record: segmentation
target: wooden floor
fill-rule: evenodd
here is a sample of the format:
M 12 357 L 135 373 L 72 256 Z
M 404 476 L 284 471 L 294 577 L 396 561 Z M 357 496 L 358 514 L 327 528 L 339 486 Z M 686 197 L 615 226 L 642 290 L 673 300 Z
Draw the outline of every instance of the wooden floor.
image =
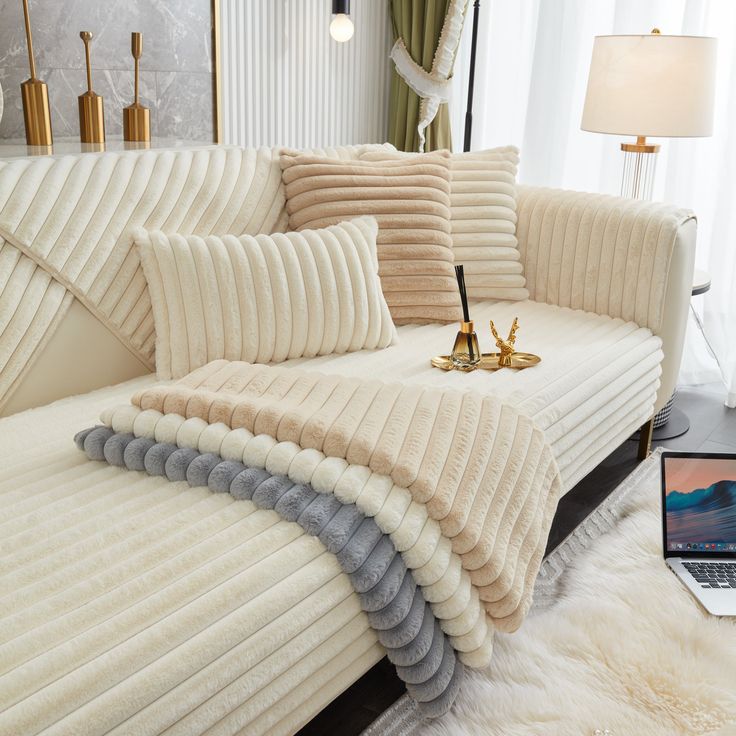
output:
M 314 720 L 299 732 L 299 736 L 323 736 L 327 734 L 339 734 L 343 736 L 356 736 L 404 693 L 404 687 L 388 660 L 384 659 L 338 698 Z M 724 389 L 719 385 L 709 385 L 695 388 L 679 389 L 676 404 L 689 418 L 691 426 L 688 432 L 680 437 L 654 444 L 674 450 L 712 452 L 736 452 L 736 409 L 727 409 L 723 403 Z M 637 442 L 629 441 L 616 450 L 560 500 L 549 537 L 547 551 L 554 549 L 637 465 Z

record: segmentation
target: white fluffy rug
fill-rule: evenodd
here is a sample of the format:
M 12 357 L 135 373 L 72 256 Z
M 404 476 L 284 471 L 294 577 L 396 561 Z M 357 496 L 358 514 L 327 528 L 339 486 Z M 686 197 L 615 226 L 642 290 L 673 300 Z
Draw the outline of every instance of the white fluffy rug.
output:
M 529 617 L 517 634 L 497 636 L 492 666 L 485 672 L 469 672 L 453 711 L 437 722 L 418 724 L 408 712 L 369 730 L 375 734 L 400 732 L 388 725 L 404 721 L 399 731 L 414 736 L 591 736 L 602 732 L 618 736 L 683 736 L 711 734 L 721 736 L 736 735 L 736 619 L 713 618 L 703 610 L 665 566 L 661 554 L 661 532 L 659 508 L 659 459 L 656 455 L 641 465 L 625 483 L 635 483 L 635 489 L 623 499 L 619 523 L 592 543 L 563 573 L 558 601 L 545 610 Z

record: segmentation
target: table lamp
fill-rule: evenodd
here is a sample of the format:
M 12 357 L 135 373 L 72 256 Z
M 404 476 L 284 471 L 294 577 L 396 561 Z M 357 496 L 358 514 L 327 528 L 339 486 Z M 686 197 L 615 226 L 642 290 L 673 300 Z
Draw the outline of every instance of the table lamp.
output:
M 699 137 L 712 135 L 717 39 L 709 37 L 663 35 L 656 27 L 649 35 L 620 35 L 595 37 L 581 126 L 584 131 L 636 136 L 636 143 L 621 143 L 624 156 L 621 196 L 643 199 L 651 198 L 659 145 L 649 143 L 646 137 Z

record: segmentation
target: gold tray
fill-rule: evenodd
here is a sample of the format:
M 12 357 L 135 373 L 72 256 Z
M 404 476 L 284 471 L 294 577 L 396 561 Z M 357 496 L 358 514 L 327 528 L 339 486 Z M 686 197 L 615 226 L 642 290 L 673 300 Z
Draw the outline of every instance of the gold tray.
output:
M 463 372 L 470 372 L 474 370 L 479 369 L 490 371 L 495 371 L 499 369 L 498 360 L 500 353 L 483 353 L 480 362 L 475 366 L 469 366 L 465 368 L 458 368 L 453 365 L 449 355 L 445 355 L 437 356 L 431 359 L 432 366 L 445 371 L 456 370 Z M 541 362 L 541 358 L 537 355 L 521 352 L 515 352 L 511 357 L 511 366 L 507 366 L 514 369 L 522 369 L 534 366 Z

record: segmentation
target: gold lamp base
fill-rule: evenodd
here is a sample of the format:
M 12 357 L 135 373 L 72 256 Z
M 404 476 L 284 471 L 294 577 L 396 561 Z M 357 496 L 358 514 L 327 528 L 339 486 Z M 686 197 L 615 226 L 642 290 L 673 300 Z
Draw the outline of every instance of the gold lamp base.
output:
M 79 107 L 80 131 L 80 138 L 83 143 L 92 143 L 99 144 L 105 142 L 104 109 L 103 97 L 91 91 L 88 91 L 78 97 Z
M 620 147 L 623 152 L 632 153 L 658 153 L 660 149 L 660 144 L 648 144 L 646 141 L 646 136 L 637 136 L 637 140 L 636 143 L 621 143 Z
M 27 145 L 32 146 L 51 146 L 53 142 L 47 84 L 33 77 L 21 83 L 21 90 Z
M 125 141 L 134 142 L 150 142 L 150 109 L 137 103 L 134 103 L 123 109 L 123 136 Z

